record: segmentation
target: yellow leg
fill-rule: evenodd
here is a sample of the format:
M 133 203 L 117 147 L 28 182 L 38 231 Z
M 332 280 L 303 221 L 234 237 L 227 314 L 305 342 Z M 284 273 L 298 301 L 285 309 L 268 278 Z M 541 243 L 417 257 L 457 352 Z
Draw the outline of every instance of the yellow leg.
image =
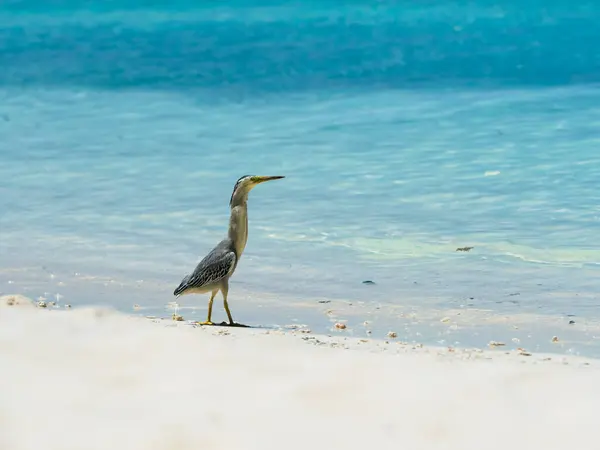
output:
M 212 314 L 212 309 L 214 297 L 215 297 L 218 291 L 219 290 L 214 290 L 211 294 L 211 295 L 208 306 L 208 311 L 207 320 L 204 322 L 200 322 L 201 325 L 214 325 L 211 320 Z
M 228 290 L 228 282 L 226 281 L 222 287 L 221 290 L 223 295 L 224 303 L 224 307 L 226 311 L 230 325 L 234 325 L 234 323 L 228 304 L 227 300 Z

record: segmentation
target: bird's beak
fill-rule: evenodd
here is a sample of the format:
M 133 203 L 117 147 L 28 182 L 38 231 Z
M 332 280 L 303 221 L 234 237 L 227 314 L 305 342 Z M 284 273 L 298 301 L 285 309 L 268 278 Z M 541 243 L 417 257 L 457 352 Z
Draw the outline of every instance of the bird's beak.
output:
M 268 181 L 280 179 L 285 178 L 284 176 L 255 176 L 252 181 L 257 184 L 262 183 Z

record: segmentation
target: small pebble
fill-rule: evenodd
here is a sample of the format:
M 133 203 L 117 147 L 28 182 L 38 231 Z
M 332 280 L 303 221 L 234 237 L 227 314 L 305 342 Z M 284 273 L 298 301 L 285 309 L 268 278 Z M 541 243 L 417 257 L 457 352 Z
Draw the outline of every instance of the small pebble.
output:
M 172 316 L 172 320 L 177 321 L 182 321 L 185 319 L 182 316 L 177 314 L 173 314 Z
M 346 329 L 346 325 L 343 323 L 336 323 L 335 326 L 336 329 Z
M 559 338 L 557 336 L 553 336 L 552 338 L 552 342 L 555 343 L 559 341 Z
M 391 331 L 387 333 L 387 336 L 390 338 L 395 338 L 397 337 L 397 333 L 392 331 Z
M 449 322 L 450 320 L 450 318 L 449 317 L 445 317 L 441 319 L 440 322 L 445 323 Z
M 463 247 L 460 247 L 456 249 L 456 251 L 467 252 L 468 252 L 475 247 L 472 246 L 467 246 Z
M 37 304 L 38 307 L 42 308 L 46 308 L 47 306 L 46 302 L 44 301 L 39 301 Z

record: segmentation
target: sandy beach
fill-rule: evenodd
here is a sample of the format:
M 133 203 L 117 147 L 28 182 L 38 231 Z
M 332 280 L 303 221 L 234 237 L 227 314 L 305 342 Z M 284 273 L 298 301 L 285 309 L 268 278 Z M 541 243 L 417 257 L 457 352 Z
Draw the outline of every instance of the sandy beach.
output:
M 557 355 L 531 354 L 495 349 L 452 350 L 402 343 L 394 339 L 375 340 L 313 334 L 301 329 L 293 330 L 194 326 L 191 322 L 137 317 L 101 308 L 50 310 L 16 297 L 3 297 L 0 311 L 0 363 L 2 378 L 0 398 L 0 448 L 7 450 L 44 449 L 304 449 L 308 448 L 515 449 L 594 449 L 599 368 L 597 360 Z

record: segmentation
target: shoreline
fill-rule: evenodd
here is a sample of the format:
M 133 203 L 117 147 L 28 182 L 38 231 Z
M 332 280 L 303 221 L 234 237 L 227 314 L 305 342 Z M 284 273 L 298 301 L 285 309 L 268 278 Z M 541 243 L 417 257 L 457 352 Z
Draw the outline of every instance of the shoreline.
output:
M 438 356 L 455 356 L 467 359 L 513 359 L 522 363 L 533 362 L 559 362 L 563 364 L 575 362 L 585 366 L 600 366 L 600 358 L 575 355 L 567 355 L 557 352 L 535 352 L 522 348 L 514 348 L 501 341 L 490 341 L 487 346 L 461 346 L 435 345 L 403 340 L 393 331 L 382 337 L 369 335 L 363 337 L 345 333 L 345 319 L 333 325 L 330 333 L 314 332 L 306 324 L 266 325 L 251 325 L 239 323 L 232 327 L 224 321 L 211 326 L 201 325 L 195 320 L 189 320 L 174 312 L 170 318 L 151 315 L 141 315 L 135 312 L 128 312 L 118 309 L 111 305 L 85 305 L 71 309 L 71 305 L 65 305 L 62 309 L 54 308 L 52 302 L 36 302 L 25 296 L 18 294 L 11 295 L 0 295 L 0 313 L 17 310 L 17 314 L 38 312 L 53 314 L 66 314 L 73 315 L 75 320 L 93 317 L 99 319 L 104 317 L 130 321 L 132 326 L 149 323 L 161 328 L 173 328 L 185 330 L 194 330 L 215 335 L 231 335 L 235 337 L 264 335 L 277 336 L 284 339 L 298 339 L 319 346 L 352 350 L 383 352 L 396 348 L 396 353 L 432 354 Z
M 236 298 L 230 303 L 235 320 L 255 327 L 288 329 L 303 326 L 314 334 L 356 338 L 386 340 L 390 333 L 397 335 L 390 340 L 395 342 L 402 341 L 408 344 L 455 349 L 488 349 L 516 351 L 520 348 L 529 353 L 600 358 L 600 346 L 597 340 L 600 335 L 600 320 L 593 317 L 572 316 L 568 314 L 543 314 L 526 311 L 499 311 L 492 307 L 475 307 L 453 302 L 445 307 L 417 298 L 397 304 L 379 301 L 366 301 L 354 299 L 333 299 L 328 297 L 294 296 L 252 291 L 236 285 Z M 169 296 L 164 284 L 141 287 L 132 290 L 131 286 L 85 279 L 76 284 L 71 282 L 63 283 L 58 276 L 53 282 L 54 290 L 67 295 L 52 294 L 50 290 L 35 300 L 44 302 L 48 309 L 63 309 L 67 305 L 77 309 L 99 306 L 112 308 L 122 313 L 140 317 L 169 318 L 173 314 L 183 315 L 184 321 L 203 321 L 206 314 L 207 299 L 202 296 L 190 296 L 161 303 L 156 297 Z M 221 302 L 216 300 L 213 318 L 217 323 L 226 318 Z M 42 286 L 24 289 L 23 295 L 44 291 Z M 18 287 L 29 284 L 26 279 L 9 286 Z M 336 324 L 342 324 L 345 329 L 336 329 Z M 0 298 L 6 293 L 0 291 Z

